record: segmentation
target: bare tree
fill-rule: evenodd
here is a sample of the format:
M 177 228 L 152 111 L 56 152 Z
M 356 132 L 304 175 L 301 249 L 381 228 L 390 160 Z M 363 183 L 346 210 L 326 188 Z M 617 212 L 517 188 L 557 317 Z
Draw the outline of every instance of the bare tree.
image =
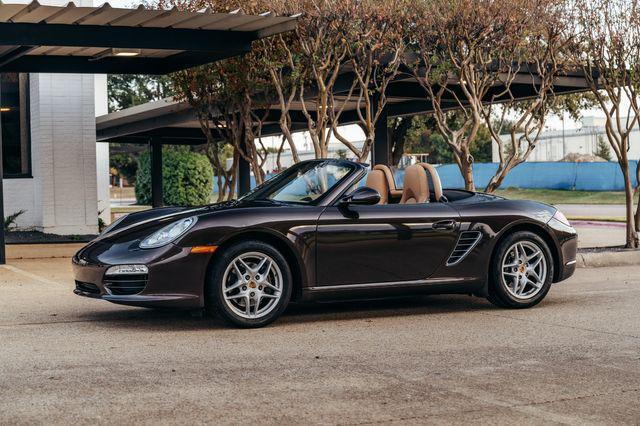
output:
M 630 134 L 637 127 L 640 110 L 638 97 L 640 86 L 638 74 L 640 67 L 640 38 L 639 15 L 640 11 L 637 1 L 615 0 L 602 0 L 596 3 L 592 3 L 586 0 L 576 0 L 568 4 L 567 10 L 568 22 L 574 24 L 567 30 L 571 34 L 578 34 L 568 52 L 575 66 L 583 71 L 588 84 L 604 115 L 606 136 L 617 159 L 624 181 L 626 205 L 626 248 L 638 248 L 639 244 L 638 229 L 640 225 L 640 214 L 637 208 L 634 215 L 634 194 L 637 190 L 633 185 L 628 155 L 630 147 Z M 640 170 L 636 169 L 635 174 L 640 176 Z
M 544 129 L 548 112 L 554 100 L 553 88 L 562 66 L 561 53 L 566 44 L 561 17 L 561 10 L 554 3 L 534 2 L 522 11 L 524 15 L 523 24 L 519 29 L 521 33 L 512 35 L 523 42 L 514 44 L 513 59 L 508 69 L 501 71 L 499 81 L 502 88 L 491 96 L 490 100 L 482 110 L 486 125 L 498 150 L 498 168 L 486 187 L 487 192 L 494 192 L 501 184 L 510 171 L 527 160 L 535 148 Z M 515 91 L 524 87 L 529 88 L 535 95 L 532 99 L 525 101 L 518 100 Z M 505 143 L 502 133 L 506 130 L 508 135 Z
M 455 161 L 460 169 L 467 189 L 475 190 L 473 175 L 473 159 L 471 147 L 485 118 L 485 103 L 493 97 L 505 97 L 504 82 L 513 80 L 517 72 L 517 64 L 523 62 L 519 55 L 522 50 L 521 45 L 526 42 L 526 31 L 532 20 L 530 2 L 523 0 L 500 1 L 496 0 L 434 0 L 423 4 L 419 11 L 415 30 L 413 34 L 416 57 L 411 66 L 413 74 L 424 89 L 433 107 L 435 120 L 439 130 L 453 151 Z M 462 118 L 457 127 L 452 127 L 448 118 L 452 109 L 459 111 Z
M 389 85 L 398 75 L 405 51 L 405 35 L 410 19 L 407 15 L 411 5 L 402 0 L 388 0 L 384 1 L 366 0 L 359 2 L 350 2 L 345 11 L 348 17 L 344 32 L 344 39 L 347 49 L 346 63 L 349 75 L 353 77 L 353 84 L 346 94 L 331 94 L 330 99 L 331 124 L 334 135 L 362 161 L 368 157 L 374 143 L 376 123 L 381 119 L 387 119 L 383 112 L 387 102 L 386 92 Z M 348 104 L 354 100 L 357 122 L 365 133 L 365 139 L 362 148 L 358 148 L 340 134 L 338 128 L 340 115 Z

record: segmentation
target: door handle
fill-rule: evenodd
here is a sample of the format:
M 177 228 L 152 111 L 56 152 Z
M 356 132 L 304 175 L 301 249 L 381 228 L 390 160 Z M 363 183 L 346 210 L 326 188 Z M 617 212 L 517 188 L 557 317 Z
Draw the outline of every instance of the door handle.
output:
M 454 229 L 456 225 L 456 221 L 454 220 L 440 220 L 442 221 L 435 222 L 432 226 L 434 230 L 452 230 Z

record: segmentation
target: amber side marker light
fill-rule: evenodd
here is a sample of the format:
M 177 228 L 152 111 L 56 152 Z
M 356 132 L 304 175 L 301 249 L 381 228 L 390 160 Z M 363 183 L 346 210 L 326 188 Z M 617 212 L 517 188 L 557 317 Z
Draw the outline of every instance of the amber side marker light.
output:
M 213 253 L 217 250 L 218 246 L 195 246 L 191 248 L 191 253 L 198 254 L 209 253 Z

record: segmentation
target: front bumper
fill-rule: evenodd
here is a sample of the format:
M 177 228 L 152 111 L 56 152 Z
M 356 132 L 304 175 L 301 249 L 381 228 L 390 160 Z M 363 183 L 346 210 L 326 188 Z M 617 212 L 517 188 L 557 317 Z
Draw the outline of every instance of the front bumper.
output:
M 558 270 L 556 272 L 554 282 L 559 282 L 567 279 L 573 275 L 575 271 L 577 262 L 578 236 L 577 232 L 574 228 L 563 223 L 554 218 L 548 222 L 548 226 L 553 233 L 557 242 L 557 246 L 559 258 L 556 266 Z
M 81 296 L 105 300 L 115 303 L 136 306 L 196 309 L 204 306 L 204 285 L 211 254 L 192 254 L 189 247 L 180 247 L 172 244 L 156 249 L 142 250 L 133 245 L 111 244 L 103 242 L 96 242 L 88 245 L 77 253 L 72 259 L 72 263 L 76 286 L 74 293 Z M 144 276 L 126 276 L 120 281 L 104 275 L 110 266 L 119 264 L 142 264 L 148 266 L 148 273 Z M 128 279 L 135 280 L 135 286 L 123 287 Z

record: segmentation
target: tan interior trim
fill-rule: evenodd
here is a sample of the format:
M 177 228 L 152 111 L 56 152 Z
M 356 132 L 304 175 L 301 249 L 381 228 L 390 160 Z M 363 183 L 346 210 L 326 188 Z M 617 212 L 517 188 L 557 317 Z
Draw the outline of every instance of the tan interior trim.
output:
M 386 165 L 382 164 L 378 164 L 373 167 L 373 170 L 380 170 L 385 174 L 391 196 L 396 197 L 402 197 L 402 189 L 398 189 L 396 185 L 393 173 L 390 167 Z
M 384 172 L 378 169 L 374 169 L 369 172 L 366 179 L 365 186 L 376 190 L 380 195 L 380 201 L 376 204 L 387 204 L 389 196 L 389 189 L 387 179 Z
M 443 193 L 441 181 L 438 173 L 436 169 L 433 165 L 426 163 L 419 163 L 425 170 L 429 176 L 430 190 L 432 190 L 434 194 L 436 201 L 441 201 Z
M 400 201 L 401 204 L 424 203 L 429 201 L 429 187 L 427 179 L 427 174 L 424 168 L 420 164 L 415 164 L 405 168 L 405 173 L 402 197 Z

